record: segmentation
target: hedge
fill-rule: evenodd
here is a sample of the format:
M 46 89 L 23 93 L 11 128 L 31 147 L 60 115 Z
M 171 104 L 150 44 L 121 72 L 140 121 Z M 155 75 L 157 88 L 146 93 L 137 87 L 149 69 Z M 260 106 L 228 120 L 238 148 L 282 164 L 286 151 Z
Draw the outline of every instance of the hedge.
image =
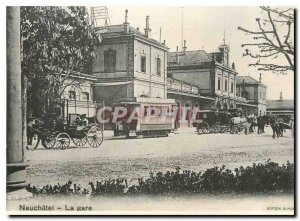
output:
M 220 167 L 215 166 L 203 172 L 196 172 L 188 170 L 183 170 L 182 173 L 178 167 L 175 171 L 168 171 L 164 173 L 160 172 L 155 174 L 150 171 L 150 177 L 146 179 L 142 178 L 138 178 L 138 183 L 129 186 L 126 179 L 112 179 L 101 181 L 89 182 L 90 188 L 82 188 L 78 185 L 74 184 L 70 181 L 63 185 L 58 184 L 53 186 L 47 185 L 41 188 L 34 186 L 28 185 L 26 189 L 35 195 L 45 194 L 60 195 L 86 195 L 90 193 L 92 195 L 128 195 L 151 194 L 185 194 L 218 193 L 242 193 L 265 192 L 275 191 L 282 192 L 292 192 L 294 189 L 294 164 L 288 162 L 280 166 L 278 163 L 268 161 L 263 164 L 254 164 L 251 166 L 237 168 L 232 171 L 224 166 Z

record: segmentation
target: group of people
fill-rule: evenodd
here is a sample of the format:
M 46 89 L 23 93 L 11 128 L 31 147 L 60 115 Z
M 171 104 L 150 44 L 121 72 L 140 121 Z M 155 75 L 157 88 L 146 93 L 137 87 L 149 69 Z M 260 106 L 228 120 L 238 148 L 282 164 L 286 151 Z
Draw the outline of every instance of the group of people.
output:
M 258 117 L 252 114 L 252 115 L 247 116 L 247 120 L 248 118 L 250 121 L 249 133 L 251 133 L 256 132 L 255 126 L 256 128 L 257 126 L 257 133 L 260 134 L 265 133 L 264 129 L 266 125 L 270 125 L 273 131 L 273 135 L 272 136 L 273 138 L 277 137 L 278 138 L 283 136 L 283 133 L 285 129 L 291 129 L 292 131 L 292 137 L 293 135 L 293 120 L 291 124 L 284 123 L 284 120 L 280 117 L 273 115 L 268 115 L 258 116 Z
M 259 116 L 253 115 L 255 114 L 250 114 L 250 115 L 246 117 L 251 120 L 250 121 L 249 133 L 253 133 L 256 132 L 256 126 L 257 128 L 257 134 L 261 134 L 265 133 L 264 129 L 266 124 L 268 124 L 267 115 Z

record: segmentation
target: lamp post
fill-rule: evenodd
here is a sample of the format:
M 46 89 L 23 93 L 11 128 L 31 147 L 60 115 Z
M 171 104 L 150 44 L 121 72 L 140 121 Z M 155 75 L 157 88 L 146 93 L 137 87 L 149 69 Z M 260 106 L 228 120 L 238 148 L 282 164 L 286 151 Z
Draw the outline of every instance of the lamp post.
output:
M 32 195 L 25 190 L 26 184 L 26 164 L 24 164 L 24 150 L 23 137 L 26 136 L 22 127 L 22 98 L 21 75 L 20 31 L 20 7 L 6 7 L 7 21 L 7 85 L 7 170 L 6 177 L 7 199 L 16 199 L 25 198 Z

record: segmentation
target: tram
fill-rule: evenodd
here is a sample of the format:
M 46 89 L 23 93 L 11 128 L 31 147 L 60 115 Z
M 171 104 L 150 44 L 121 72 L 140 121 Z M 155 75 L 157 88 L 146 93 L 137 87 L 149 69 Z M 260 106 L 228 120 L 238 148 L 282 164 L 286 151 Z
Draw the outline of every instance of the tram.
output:
M 111 125 L 114 132 L 114 136 L 124 136 L 129 137 L 142 135 L 144 137 L 157 137 L 166 136 L 174 130 L 174 124 L 176 116 L 175 112 L 176 104 L 174 99 L 150 98 L 139 97 L 132 100 L 124 100 L 117 103 L 113 106 L 110 118 Z

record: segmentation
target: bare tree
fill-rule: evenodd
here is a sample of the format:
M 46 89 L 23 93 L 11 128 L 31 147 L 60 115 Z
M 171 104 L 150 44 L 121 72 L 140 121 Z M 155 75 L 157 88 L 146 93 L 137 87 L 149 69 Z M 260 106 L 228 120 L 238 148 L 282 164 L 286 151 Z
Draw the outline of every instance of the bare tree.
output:
M 285 74 L 289 71 L 294 71 L 294 8 L 289 8 L 285 9 L 273 8 L 262 6 L 260 8 L 264 17 L 262 18 L 255 18 L 258 26 L 258 30 L 250 30 L 240 27 L 237 28 L 241 30 L 247 34 L 253 36 L 254 41 L 250 43 L 245 43 L 240 46 L 245 47 L 245 51 L 242 56 L 248 56 L 255 59 L 257 61 L 248 65 L 253 66 L 262 71 L 271 71 L 275 73 L 280 73 Z M 285 63 L 275 61 L 279 57 L 286 61 Z

